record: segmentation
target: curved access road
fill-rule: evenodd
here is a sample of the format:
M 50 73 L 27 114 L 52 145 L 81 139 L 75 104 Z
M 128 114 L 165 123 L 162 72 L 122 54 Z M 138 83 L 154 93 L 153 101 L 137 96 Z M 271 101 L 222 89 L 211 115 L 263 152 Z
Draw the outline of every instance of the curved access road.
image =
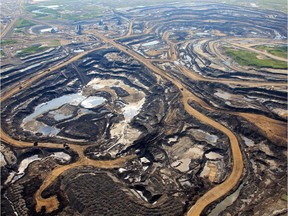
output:
M 233 80 L 225 79 L 219 78 L 221 79 L 216 79 L 204 77 L 182 65 L 178 65 L 178 68 L 188 77 L 194 80 L 210 82 L 216 83 L 220 83 L 236 85 L 247 85 L 250 87 L 272 86 L 282 87 L 286 87 L 288 83 L 284 82 L 279 83 L 275 82 L 264 82 L 260 81 L 258 82 L 254 81 L 238 80 Z
M 72 168 L 74 168 L 82 166 L 93 166 L 93 167 L 109 169 L 116 168 L 120 168 L 124 166 L 126 162 L 135 158 L 135 155 L 130 155 L 112 160 L 100 161 L 96 160 L 92 160 L 86 157 L 83 153 L 85 150 L 79 146 L 80 148 L 77 151 L 78 154 L 80 159 L 76 162 L 68 165 L 62 166 L 59 167 L 52 170 L 52 171 L 46 178 L 40 187 L 37 191 L 35 195 L 36 205 L 36 212 L 40 212 L 42 207 L 45 207 L 46 213 L 50 213 L 58 209 L 59 203 L 59 202 L 56 195 L 47 198 L 43 198 L 41 195 L 43 191 L 47 188 L 64 172 Z M 72 150 L 76 150 L 77 146 L 72 146 Z
M 60 64 L 46 70 L 44 70 L 39 73 L 28 80 L 27 80 L 21 84 L 21 86 L 23 89 L 32 84 L 32 83 L 40 78 L 45 75 L 61 68 L 81 58 L 87 54 L 100 49 L 107 48 L 107 46 L 102 46 L 91 50 L 83 52 Z M 19 87 L 15 87 L 9 90 L 9 91 L 2 94 L 0 99 L 0 103 L 2 103 L 7 99 L 19 91 Z
M 243 172 L 243 160 L 242 155 L 239 144 L 237 138 L 232 131 L 222 125 L 214 120 L 206 116 L 189 105 L 189 101 L 192 100 L 199 101 L 200 99 L 193 94 L 179 81 L 169 75 L 169 74 L 153 65 L 150 61 L 146 59 L 137 53 L 114 41 L 96 32 L 95 36 L 112 45 L 142 63 L 147 67 L 157 74 L 166 79 L 174 83 L 182 94 L 182 102 L 186 111 L 191 115 L 201 121 L 219 130 L 225 134 L 229 139 L 232 151 L 233 165 L 232 171 L 229 177 L 222 183 L 216 186 L 210 190 L 199 199 L 190 209 L 187 214 L 189 216 L 199 216 L 207 206 L 222 197 L 235 187 L 238 183 L 240 179 Z
M 54 196 L 47 198 L 42 198 L 41 194 L 45 189 L 55 181 L 57 177 L 67 170 L 75 167 L 84 166 L 92 166 L 100 168 L 116 168 L 123 167 L 127 161 L 132 160 L 136 155 L 130 155 L 119 158 L 113 160 L 101 161 L 92 160 L 84 156 L 84 151 L 89 146 L 82 146 L 74 144 L 69 144 L 70 149 L 78 154 L 79 160 L 74 163 L 63 166 L 58 167 L 52 170 L 51 172 L 44 181 L 40 188 L 37 191 L 35 195 L 36 205 L 36 212 L 40 212 L 43 206 L 45 209 L 48 214 L 49 213 L 57 209 L 59 204 L 59 202 L 56 196 Z M 75 56 L 67 61 L 47 70 L 43 71 L 34 77 L 30 79 L 25 81 L 22 85 L 22 89 L 29 87 L 34 82 L 38 80 L 45 75 L 62 67 L 82 57 L 87 54 L 96 50 L 106 48 L 103 46 L 79 54 Z M 14 146 L 23 148 L 28 147 L 32 147 L 35 145 L 32 143 L 14 139 L 5 133 L 1 128 L 0 134 L 1 140 L 6 142 Z M 18 85 L 2 95 L 0 99 L 0 103 L 2 103 L 10 97 L 20 91 Z M 63 149 L 63 144 L 51 143 L 39 143 L 38 146 L 40 148 L 56 148 Z
M 229 42 L 228 43 L 230 44 L 237 47 L 248 50 L 252 52 L 267 56 L 268 57 L 275 60 L 288 62 L 288 59 L 286 58 L 284 58 L 270 54 L 270 53 L 255 49 L 250 46 L 252 45 L 242 45 L 237 43 Z

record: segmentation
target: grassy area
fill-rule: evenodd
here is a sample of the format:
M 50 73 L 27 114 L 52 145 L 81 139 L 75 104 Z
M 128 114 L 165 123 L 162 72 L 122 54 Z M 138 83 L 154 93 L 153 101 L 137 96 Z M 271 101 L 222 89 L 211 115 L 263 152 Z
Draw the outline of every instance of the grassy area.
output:
M 21 33 L 25 34 L 26 33 L 22 30 L 18 28 L 13 31 L 16 33 Z
M 288 198 L 288 194 L 283 194 L 281 197 L 281 199 L 287 202 Z
M 26 4 L 28 5 L 25 5 L 25 10 L 29 12 L 33 12 L 31 11 L 42 9 L 42 8 L 38 6 L 33 4 L 34 5 L 30 4 Z
M 64 19 L 76 21 L 81 20 L 92 19 L 98 16 L 100 16 L 104 14 L 100 11 L 101 12 L 93 12 L 81 14 L 65 14 L 61 17 Z
M 61 45 L 59 40 L 53 40 L 48 43 L 50 47 L 56 47 Z
M 20 52 L 16 54 L 16 57 L 21 57 L 32 54 L 39 52 L 42 52 L 50 48 L 48 47 L 44 47 L 40 45 L 33 45 L 33 46 L 25 48 L 21 50 L 20 51 Z
M 2 39 L 0 43 L 1 46 L 9 45 L 17 43 L 17 41 L 12 39 Z
M 79 0 L 48 0 L 50 1 L 40 2 L 37 4 L 26 4 L 25 8 L 27 13 L 32 13 L 35 18 L 51 20 L 71 20 L 76 21 L 81 20 L 92 19 L 96 17 L 104 15 L 104 12 L 107 8 L 107 6 L 115 9 L 116 8 L 130 7 L 143 6 L 155 5 L 164 4 L 168 2 L 175 2 L 175 0 L 138 0 L 132 1 L 127 4 L 127 0 L 117 0 L 119 1 L 111 0 L 97 0 L 97 2 L 94 0 L 85 0 L 79 4 Z M 51 8 L 51 6 L 59 6 L 57 7 Z M 183 0 L 188 2 L 191 0 Z M 39 13 L 35 13 L 36 10 Z
M 250 66 L 258 68 L 266 68 L 283 69 L 287 69 L 287 63 L 283 61 L 280 61 L 268 58 L 266 59 L 261 59 L 257 58 L 258 54 L 253 52 L 242 50 L 237 50 L 230 48 L 226 47 L 224 48 L 226 55 L 230 56 L 234 61 L 243 66 Z
M 36 24 L 28 20 L 24 19 L 18 19 L 15 24 L 15 28 L 20 28 L 29 27 L 34 25 Z
M 265 51 L 273 55 L 284 58 L 287 58 L 287 49 L 288 47 L 286 46 L 274 46 L 263 45 L 259 46 L 254 47 L 259 50 Z
M 36 5 L 28 4 L 26 4 L 25 7 L 26 12 L 31 13 L 32 13 L 34 18 L 46 19 L 50 20 L 53 19 L 57 19 L 60 17 L 60 13 L 59 12 L 61 9 L 61 7 L 57 8 L 53 8 L 45 7 L 45 5 L 41 3 L 40 3 Z M 47 6 L 49 6 L 48 4 Z
M 0 56 L 1 58 L 5 56 L 5 54 L 3 50 L 0 50 Z
M 94 18 L 98 16 L 103 15 L 104 10 L 102 6 L 99 6 L 98 1 L 97 4 L 92 0 L 86 0 L 80 4 L 78 0 L 51 0 L 46 2 L 41 2 L 36 5 L 28 4 L 25 6 L 26 12 L 31 13 L 35 19 L 36 18 L 48 20 L 72 20 L 74 21 L 90 19 Z M 100 2 L 104 0 L 99 0 Z

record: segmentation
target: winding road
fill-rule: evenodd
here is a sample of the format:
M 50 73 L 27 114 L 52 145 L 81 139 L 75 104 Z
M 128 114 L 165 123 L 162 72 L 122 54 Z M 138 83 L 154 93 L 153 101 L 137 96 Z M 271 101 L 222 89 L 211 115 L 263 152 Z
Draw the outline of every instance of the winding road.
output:
M 96 34 L 95 36 L 112 45 L 137 60 L 143 63 L 148 68 L 162 77 L 172 82 L 178 88 L 182 95 L 182 102 L 186 111 L 192 116 L 205 123 L 219 130 L 225 134 L 229 139 L 231 147 L 233 159 L 233 168 L 231 173 L 229 177 L 222 183 L 216 186 L 201 197 L 190 209 L 187 214 L 189 216 L 196 216 L 200 215 L 203 210 L 210 204 L 226 194 L 235 187 L 238 183 L 242 174 L 243 170 L 243 160 L 242 155 L 237 138 L 230 130 L 214 120 L 206 116 L 190 106 L 188 102 L 190 100 L 194 100 L 199 101 L 199 99 L 193 94 L 179 81 L 171 77 L 166 73 L 152 64 L 150 61 L 141 56 L 137 53 L 110 39 L 100 34 Z
M 232 153 L 233 165 L 231 174 L 225 181 L 211 189 L 200 198 L 190 209 L 187 214 L 189 216 L 199 216 L 207 206 L 222 197 L 236 187 L 242 175 L 244 167 L 242 155 L 238 140 L 234 133 L 226 127 L 200 112 L 189 105 L 190 100 L 201 104 L 204 103 L 203 101 L 191 92 L 188 89 L 180 80 L 173 77 L 166 72 L 153 65 L 151 61 L 138 54 L 138 53 L 124 46 L 117 42 L 98 33 L 94 35 L 107 43 L 113 46 L 142 63 L 153 72 L 170 81 L 178 88 L 181 95 L 181 99 L 185 109 L 189 114 L 202 122 L 215 128 L 225 134 L 229 139 Z M 78 154 L 79 160 L 71 164 L 55 168 L 48 176 L 35 194 L 36 206 L 36 211 L 39 212 L 43 205 L 48 213 L 53 211 L 58 208 L 59 202 L 56 196 L 49 197 L 44 199 L 40 194 L 55 181 L 57 177 L 67 170 L 75 167 L 89 165 L 101 168 L 110 168 L 123 167 L 127 161 L 132 160 L 136 155 L 130 155 L 113 160 L 105 161 L 96 161 L 89 159 L 84 155 L 85 147 L 77 145 L 69 144 L 70 148 Z M 28 88 L 32 83 L 38 80 L 45 75 L 54 71 L 78 59 L 91 52 L 104 48 L 104 46 L 81 53 L 67 61 L 54 67 L 49 70 L 43 71 L 29 80 L 26 80 L 22 85 L 22 89 Z M 32 147 L 34 143 L 25 142 L 13 139 L 1 129 L 1 140 L 18 147 Z M 19 87 L 16 87 L 2 95 L 0 102 L 2 103 L 19 91 Z M 63 148 L 63 144 L 49 143 L 40 143 L 38 147 L 59 148 Z M 204 79 L 208 80 L 208 79 L 200 77 L 190 72 L 181 66 L 182 71 L 191 78 Z M 225 80 L 221 80 L 218 82 L 222 82 Z
M 56 196 L 53 196 L 46 199 L 42 198 L 41 194 L 50 184 L 54 182 L 57 177 L 67 170 L 71 168 L 88 165 L 100 168 L 114 168 L 123 167 L 127 161 L 133 159 L 136 155 L 130 155 L 119 158 L 112 160 L 106 161 L 92 160 L 86 157 L 83 153 L 88 146 L 82 146 L 74 144 L 68 144 L 71 150 L 78 154 L 79 159 L 74 163 L 56 168 L 50 173 L 41 186 L 37 191 L 35 195 L 36 205 L 36 212 L 40 212 L 41 209 L 44 205 L 47 213 L 51 212 L 57 209 L 59 204 Z M 73 57 L 67 61 L 47 70 L 41 72 L 37 75 L 30 79 L 25 81 L 22 85 L 22 89 L 28 88 L 30 86 L 36 81 L 45 75 L 63 67 L 64 66 L 70 64 L 76 60 L 81 58 L 87 54 L 100 49 L 106 48 L 106 46 L 102 46 L 97 48 L 81 53 Z M 29 147 L 33 147 L 35 143 L 29 142 L 25 142 L 20 140 L 16 140 L 11 137 L 7 134 L 1 129 L 0 134 L 1 140 L 6 142 L 13 146 L 22 148 Z M 13 88 L 8 92 L 1 95 L 0 102 L 2 103 L 9 98 L 15 94 L 20 90 L 18 86 Z M 51 143 L 39 143 L 38 146 L 40 148 L 56 148 L 63 149 L 63 144 Z

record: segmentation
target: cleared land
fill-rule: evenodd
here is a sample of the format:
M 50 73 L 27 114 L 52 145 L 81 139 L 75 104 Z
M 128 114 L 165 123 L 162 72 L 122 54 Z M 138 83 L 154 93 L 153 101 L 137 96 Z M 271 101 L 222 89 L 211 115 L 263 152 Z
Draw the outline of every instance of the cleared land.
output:
M 225 54 L 229 56 L 239 64 L 243 66 L 252 66 L 258 68 L 266 68 L 283 69 L 287 69 L 287 63 L 282 61 L 278 61 L 273 59 L 265 58 L 264 59 L 259 57 L 258 58 L 258 54 L 248 51 L 244 50 L 237 50 L 229 48 L 225 48 Z
M 15 23 L 14 28 L 19 28 L 30 27 L 36 24 L 28 20 L 20 18 L 21 19 L 18 19 Z
M 229 207 L 223 207 L 221 214 L 230 215 L 239 212 L 244 215 L 266 213 L 272 216 L 274 211 L 283 208 L 283 202 L 276 206 L 270 203 L 278 203 L 277 197 L 271 196 L 276 190 L 278 194 L 285 195 L 286 175 L 285 156 L 287 109 L 286 58 L 275 55 L 286 51 L 278 50 L 272 53 L 267 50 L 255 49 L 256 45 L 281 44 L 285 35 L 283 14 L 277 12 L 267 15 L 267 11 L 235 7 L 225 4 L 200 5 L 180 7 L 168 5 L 160 7 L 145 7 L 145 5 L 162 3 L 167 0 L 151 2 L 138 1 L 142 6 L 134 8 L 125 1 L 103 1 L 100 6 L 89 0 L 75 8 L 76 1 L 63 0 L 61 4 L 55 0 L 29 5 L 28 14 L 21 17 L 38 25 L 24 27 L 3 46 L 10 59 L 4 59 L 1 102 L 3 111 L 1 131 L 1 139 L 6 150 L 5 154 L 15 155 L 17 164 L 1 160 L 16 168 L 15 174 L 4 165 L 4 181 L 13 189 L 4 191 L 5 209 L 12 207 L 21 215 L 25 215 L 22 211 L 26 206 L 19 202 L 11 204 L 8 200 L 24 200 L 31 216 L 42 212 L 60 215 L 72 210 L 81 214 L 85 204 L 87 212 L 99 212 L 104 215 L 133 215 L 140 201 L 139 215 L 176 214 L 174 209 L 190 216 L 209 215 L 215 202 L 236 190 L 241 191 Z M 98 172 L 91 174 L 79 174 L 80 178 L 73 174 L 84 172 L 87 167 L 107 170 L 121 189 L 113 194 L 114 183 L 110 181 L 95 193 L 87 194 L 95 185 L 108 178 L 98 176 Z M 27 155 L 42 158 L 30 164 L 23 179 L 16 171 L 23 161 L 27 159 Z M 50 154 L 56 151 L 69 158 L 65 161 L 50 158 Z M 97 13 L 93 14 L 93 10 L 99 10 L 98 6 L 107 9 L 105 16 L 97 18 Z M 75 33 L 76 20 L 94 19 L 81 22 L 82 33 Z M 110 191 L 106 196 L 98 196 L 100 190 Z M 110 11 L 110 4 L 122 9 Z M 88 16 L 80 14 L 91 7 Z M 59 29 L 52 33 L 48 31 L 51 27 Z M 175 200 L 176 208 L 169 204 L 171 200 Z M 127 211 L 120 206 L 132 206 Z M 67 202 L 61 202 L 63 197 L 68 198 Z M 255 43 L 256 34 L 261 38 Z M 234 11 L 230 15 L 222 11 Z M 20 185 L 25 191 L 18 190 Z M 81 13 L 72 13 L 79 9 Z M 126 196 L 126 192 L 135 194 Z M 222 46 L 227 46 L 223 53 Z M 116 193 L 119 197 L 114 199 Z
M 17 40 L 11 39 L 2 39 L 0 43 L 1 43 L 1 46 L 9 45 L 14 44 L 18 43 L 17 42 Z
M 278 56 L 283 58 L 287 58 L 287 46 L 274 46 L 262 45 L 260 46 L 256 46 L 255 48 L 260 50 L 265 51 L 273 55 Z
M 33 45 L 33 46 L 25 48 L 21 50 L 17 53 L 17 56 L 21 57 L 24 56 L 36 53 L 45 51 L 45 50 L 49 49 L 49 47 L 45 47 L 40 45 Z

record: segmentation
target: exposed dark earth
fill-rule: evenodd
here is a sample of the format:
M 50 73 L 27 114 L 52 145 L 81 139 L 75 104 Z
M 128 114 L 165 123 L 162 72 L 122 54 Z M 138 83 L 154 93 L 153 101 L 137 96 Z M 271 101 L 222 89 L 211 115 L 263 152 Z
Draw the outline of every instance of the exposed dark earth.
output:
M 287 214 L 287 69 L 268 66 L 243 65 L 227 55 L 227 49 L 253 51 L 259 60 L 268 59 L 287 63 L 287 59 L 257 50 L 255 45 L 282 45 L 286 43 L 287 32 L 286 13 L 220 4 L 173 5 L 128 8 L 90 20 L 76 22 L 84 28 L 78 39 L 88 37 L 87 41 L 75 42 L 51 48 L 41 52 L 20 57 L 14 56 L 13 61 L 3 58 L 1 69 L 1 215 L 76 215 L 175 215 L 244 216 L 261 215 L 278 216 Z M 39 25 L 22 30 L 35 35 L 42 35 L 41 30 L 50 26 Z M 57 25 L 74 29 L 76 23 L 59 21 Z M 59 30 L 59 40 L 67 34 Z

